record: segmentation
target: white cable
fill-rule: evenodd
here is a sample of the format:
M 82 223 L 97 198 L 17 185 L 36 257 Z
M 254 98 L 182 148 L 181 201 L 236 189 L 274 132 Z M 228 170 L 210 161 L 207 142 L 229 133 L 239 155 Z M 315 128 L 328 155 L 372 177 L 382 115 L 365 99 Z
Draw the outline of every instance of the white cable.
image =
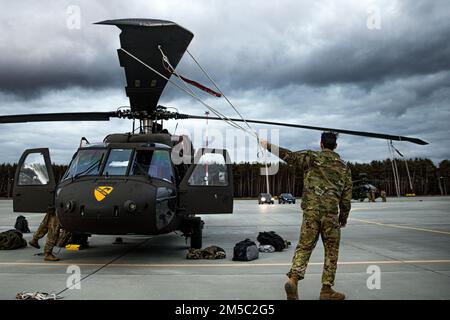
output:
M 187 52 L 192 59 L 204 74 L 210 81 L 218 91 L 239 116 L 252 132 L 256 139 L 257 139 L 258 145 L 257 157 L 259 158 L 260 153 L 264 154 L 263 155 L 263 161 L 265 166 L 266 178 L 266 183 L 267 193 L 269 193 L 268 171 L 267 160 L 267 155 L 264 149 L 261 144 L 259 135 L 258 135 L 256 130 L 249 124 L 243 116 L 223 92 L 205 69 L 201 65 L 190 52 L 188 49 Z
M 232 106 L 242 119 L 252 131 L 250 131 L 237 124 L 228 117 L 222 114 L 218 111 L 206 103 L 193 92 L 191 88 L 187 87 L 186 83 L 182 80 L 171 65 L 160 46 L 158 48 L 163 56 L 163 61 L 167 62 L 173 70 L 173 71 L 182 81 L 183 85 L 188 88 L 183 88 L 173 81 L 156 70 L 123 48 L 119 48 L 129 56 L 167 81 L 179 89 L 183 91 L 198 101 L 217 116 L 224 121 L 235 128 L 240 129 L 249 134 L 253 136 L 257 139 L 259 147 L 262 148 L 258 134 L 256 132 L 247 122 L 237 110 L 231 103 L 228 99 L 226 99 Z M 267 161 L 264 160 L 266 168 L 266 174 L 267 172 Z M 267 185 L 267 189 L 269 190 L 269 185 Z M 224 94 L 221 92 L 222 96 Z
M 189 91 L 191 96 L 195 97 L 197 100 L 202 101 L 200 97 L 190 88 L 176 71 L 161 48 L 161 46 L 158 46 L 158 50 L 159 49 L 162 56 L 163 64 L 163 66 L 170 72 L 174 74 L 182 81 L 183 85 L 187 91 Z M 210 106 L 207 105 L 208 109 L 211 111 L 224 121 L 228 123 L 234 127 L 241 130 L 246 131 L 245 129 L 238 124 L 237 124 L 229 118 L 224 115 L 214 108 Z M 164 65 L 165 64 L 167 64 L 170 69 L 170 70 Z
M 119 49 L 122 50 L 122 51 L 152 71 L 179 89 L 191 96 L 202 104 L 209 109 L 220 118 L 225 121 L 220 115 L 220 114 L 216 112 L 216 110 L 204 102 L 194 94 L 191 93 L 187 90 L 183 88 L 176 83 L 171 80 L 141 60 L 126 50 L 122 48 Z
M 175 74 L 182 82 L 185 88 L 183 91 L 187 92 L 189 94 L 197 100 L 199 101 L 211 111 L 224 121 L 234 127 L 250 134 L 254 135 L 254 133 L 250 132 L 238 124 L 237 124 L 228 117 L 224 115 L 217 110 L 211 106 L 207 104 L 190 88 L 176 71 L 175 69 L 172 65 L 160 46 L 157 47 L 160 51 L 162 56 L 163 62 L 165 62 L 170 68 L 171 69 L 167 71 L 169 71 Z
M 200 69 L 206 76 L 211 82 L 219 92 L 234 110 L 251 130 L 256 133 L 256 132 L 237 109 L 231 102 L 218 86 L 216 83 L 208 73 L 200 64 L 191 53 L 190 53 L 188 49 L 187 52 Z

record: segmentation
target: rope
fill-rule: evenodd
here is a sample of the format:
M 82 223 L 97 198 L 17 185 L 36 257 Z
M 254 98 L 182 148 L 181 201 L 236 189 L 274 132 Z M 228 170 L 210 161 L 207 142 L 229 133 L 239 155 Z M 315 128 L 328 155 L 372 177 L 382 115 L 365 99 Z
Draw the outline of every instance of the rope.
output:
M 408 180 L 411 192 L 415 191 L 413 189 L 413 187 L 412 180 L 410 174 L 407 160 L 401 152 L 396 148 L 394 146 L 392 141 L 390 141 L 390 144 L 394 151 L 395 150 L 400 156 L 400 157 L 404 160 L 408 177 Z
M 257 139 L 259 148 L 263 149 L 260 142 L 260 138 L 257 133 L 248 123 L 242 115 L 226 96 L 223 93 L 206 71 L 195 59 L 188 51 L 189 54 L 208 78 L 241 118 L 246 124 L 250 130 L 246 129 L 235 122 L 228 117 L 224 115 L 214 108 L 202 100 L 191 88 L 187 86 L 184 79 L 178 74 L 170 63 L 169 59 L 164 53 L 160 45 L 157 47 L 160 51 L 162 56 L 163 62 L 163 66 L 167 69 L 167 68 L 164 64 L 165 63 L 174 71 L 168 70 L 168 71 L 176 75 L 182 81 L 184 88 L 179 85 L 144 62 L 126 50 L 122 48 L 119 49 L 135 60 L 161 77 L 176 87 L 180 90 L 185 92 L 203 105 L 209 110 L 221 119 L 234 128 L 239 129 L 253 136 Z M 268 172 L 266 157 L 265 151 L 264 154 L 264 161 L 266 169 L 266 177 Z M 269 188 L 268 179 L 267 179 L 267 189 L 269 193 Z
M 194 98 L 194 99 L 198 101 L 206 107 L 217 116 L 230 125 L 236 128 L 241 129 L 245 131 L 245 129 L 238 125 L 232 122 L 232 120 L 228 118 L 228 120 L 224 119 L 226 117 L 212 107 L 207 104 L 202 100 L 193 92 L 191 92 L 190 88 L 185 89 L 156 70 L 126 50 L 122 48 L 119 49 L 140 63 L 144 66 L 152 71 L 176 87 L 180 90 L 183 91 Z
M 76 285 L 80 283 L 84 280 L 93 275 L 112 264 L 137 248 L 152 239 L 153 238 L 148 238 L 137 244 L 131 248 L 127 250 L 118 256 L 106 263 L 102 266 L 83 277 L 77 282 L 66 288 L 58 292 L 56 295 L 59 295 L 75 286 Z
M 62 297 L 57 294 L 51 293 L 52 294 L 47 293 L 35 292 L 20 292 L 16 294 L 16 299 L 19 300 L 54 300 L 61 299 L 64 297 Z
M 270 188 L 269 184 L 268 175 L 267 155 L 266 150 L 262 146 L 261 141 L 260 143 L 260 138 L 255 129 L 250 125 L 239 111 L 219 87 L 206 70 L 195 58 L 188 49 L 187 52 L 191 58 L 199 68 L 214 86 L 216 89 L 224 98 L 233 109 L 243 121 L 251 131 L 257 140 L 258 146 L 257 157 L 261 159 L 260 155 L 262 152 L 262 156 L 265 167 L 266 177 L 266 185 L 267 193 L 270 193 Z
M 189 51 L 188 49 L 187 52 L 192 59 L 200 69 L 211 82 L 217 90 L 225 99 L 234 110 L 240 117 L 248 127 L 250 129 L 254 132 L 256 133 L 256 132 L 237 109 L 231 102 L 228 98 L 222 91 L 208 73 L 200 64 Z
M 392 158 L 391 162 L 393 173 L 394 183 L 397 195 L 397 197 L 400 197 L 400 189 L 398 173 L 398 169 L 396 165 L 395 156 L 394 152 L 392 148 L 392 139 L 391 141 L 387 141 L 388 147 L 390 154 L 391 158 Z
M 185 88 L 183 90 L 200 102 L 212 112 L 215 114 L 224 121 L 228 123 L 234 127 L 238 129 L 240 129 L 247 133 L 254 135 L 256 134 L 254 133 L 249 131 L 233 121 L 228 117 L 224 115 L 217 110 L 211 106 L 205 103 L 190 87 L 186 85 L 186 83 L 179 75 L 173 67 L 170 62 L 168 58 L 165 54 L 160 45 L 158 48 L 159 49 L 162 56 L 163 62 L 167 64 L 170 68 L 169 72 L 171 72 L 181 79 L 183 84 Z

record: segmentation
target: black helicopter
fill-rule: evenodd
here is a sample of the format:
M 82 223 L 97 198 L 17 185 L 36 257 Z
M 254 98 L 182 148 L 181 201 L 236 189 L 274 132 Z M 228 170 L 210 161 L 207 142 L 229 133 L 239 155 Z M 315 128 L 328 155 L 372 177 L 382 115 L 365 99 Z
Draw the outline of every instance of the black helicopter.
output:
M 374 195 L 374 199 L 376 199 L 380 196 L 380 192 L 379 189 L 372 184 L 371 184 L 367 182 L 360 181 L 356 182 L 353 182 L 352 197 L 354 200 L 358 200 L 362 203 L 368 197 L 367 195 L 372 192 Z
M 13 195 L 13 204 L 15 212 L 45 212 L 50 206 L 55 208 L 62 227 L 71 233 L 80 235 L 97 234 L 123 235 L 130 234 L 157 235 L 179 230 L 191 239 L 191 247 L 201 248 L 203 221 L 196 214 L 221 214 L 233 212 L 233 177 L 230 160 L 226 150 L 201 148 L 195 153 L 189 137 L 171 135 L 163 127 L 163 121 L 171 119 L 205 119 L 205 117 L 178 113 L 158 105 L 159 99 L 173 71 L 161 62 L 161 47 L 172 67 L 176 67 L 193 37 L 191 32 L 173 22 L 153 19 L 120 19 L 98 22 L 103 25 L 114 25 L 121 29 L 120 39 L 121 47 L 118 51 L 120 66 L 124 68 L 127 83 L 126 93 L 130 101 L 130 108 L 109 112 L 84 112 L 16 115 L 0 116 L 0 123 L 14 123 L 56 121 L 107 121 L 114 117 L 139 121 L 138 132 L 110 134 L 99 144 L 91 144 L 84 140 L 74 155 L 67 171 L 60 182 L 56 183 L 51 167 L 50 151 L 46 148 L 26 150 L 20 158 L 15 176 Z M 422 145 L 428 143 L 415 138 L 384 134 L 254 120 L 228 119 L 234 121 L 327 131 L 382 139 L 407 141 Z M 219 117 L 209 117 L 209 120 L 224 120 Z M 174 160 L 174 156 L 184 160 L 179 163 Z

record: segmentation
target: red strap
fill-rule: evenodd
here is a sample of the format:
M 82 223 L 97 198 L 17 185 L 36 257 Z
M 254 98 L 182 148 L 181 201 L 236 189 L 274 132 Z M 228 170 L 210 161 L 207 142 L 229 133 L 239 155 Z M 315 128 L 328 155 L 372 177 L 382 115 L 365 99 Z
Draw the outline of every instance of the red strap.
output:
M 179 77 L 184 81 L 206 92 L 217 97 L 221 97 L 222 95 L 219 93 L 197 82 L 193 80 L 191 80 L 180 75 Z

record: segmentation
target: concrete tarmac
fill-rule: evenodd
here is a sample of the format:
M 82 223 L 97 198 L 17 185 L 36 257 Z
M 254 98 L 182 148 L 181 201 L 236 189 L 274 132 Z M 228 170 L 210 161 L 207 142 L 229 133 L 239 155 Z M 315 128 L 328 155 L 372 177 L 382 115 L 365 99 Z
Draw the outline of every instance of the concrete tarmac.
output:
M 54 263 L 43 261 L 43 257 L 35 255 L 43 251 L 30 247 L 9 251 L 0 251 L 0 299 L 14 299 L 17 292 L 58 292 L 65 299 L 286 299 L 283 287 L 298 238 L 301 219 L 300 205 L 258 205 L 256 200 L 235 200 L 234 213 L 230 215 L 203 215 L 205 223 L 203 246 L 218 245 L 226 250 L 228 258 L 221 260 L 186 260 L 187 245 L 183 236 L 174 233 L 155 237 L 141 236 L 123 236 L 124 244 L 112 244 L 116 236 L 103 236 L 95 235 L 90 238 L 91 249 L 78 251 L 56 250 L 62 261 Z M 348 225 L 342 231 L 341 247 L 335 288 L 346 293 L 348 299 L 450 299 L 450 197 L 417 197 L 413 198 L 388 198 L 388 202 L 364 203 L 354 202 Z M 251 262 L 232 262 L 233 245 L 246 237 L 255 241 L 259 232 L 272 230 L 292 242 L 292 246 L 283 252 L 271 253 L 261 253 L 259 259 Z M 300 299 L 318 299 L 323 265 L 323 247 L 320 240 L 311 258 L 305 279 L 300 284 Z M 0 231 L 11 229 L 18 214 L 12 211 L 12 200 L 0 200 Z M 70 285 L 73 268 L 81 268 L 80 289 L 66 289 Z M 26 214 L 32 233 L 36 230 L 44 214 Z M 29 233 L 24 235 L 27 242 L 33 235 Z M 39 242 L 43 248 L 45 238 Z

